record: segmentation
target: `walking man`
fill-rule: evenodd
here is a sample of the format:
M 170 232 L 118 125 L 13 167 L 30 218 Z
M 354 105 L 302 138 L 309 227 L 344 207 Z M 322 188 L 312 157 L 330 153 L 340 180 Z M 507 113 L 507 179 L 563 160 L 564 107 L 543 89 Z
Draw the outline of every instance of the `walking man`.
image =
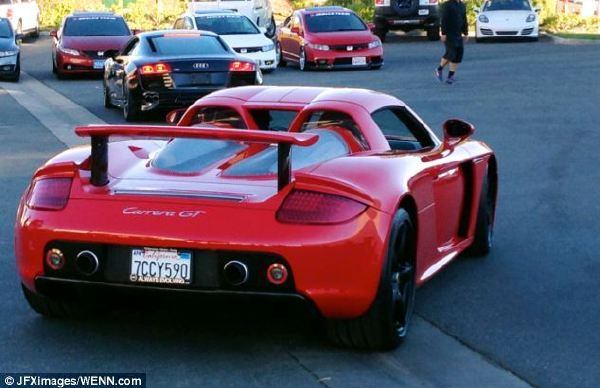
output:
M 464 49 L 464 43 L 468 38 L 468 24 L 466 14 L 466 8 L 462 0 L 447 0 L 443 5 L 441 9 L 441 39 L 445 46 L 445 52 L 435 73 L 436 78 L 443 83 L 443 70 L 445 66 L 449 64 L 449 72 L 445 83 L 451 84 L 455 81 L 454 77 L 459 64 L 462 60 Z

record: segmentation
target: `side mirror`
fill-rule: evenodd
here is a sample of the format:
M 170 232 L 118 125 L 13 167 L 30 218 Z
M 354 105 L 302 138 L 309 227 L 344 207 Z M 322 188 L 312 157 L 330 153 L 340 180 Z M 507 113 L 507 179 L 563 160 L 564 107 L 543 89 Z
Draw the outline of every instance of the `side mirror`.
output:
M 367 23 L 368 30 L 369 29 L 372 33 L 376 28 L 376 27 L 375 23 L 371 22 Z
M 449 148 L 451 148 L 470 137 L 475 132 L 475 127 L 471 124 L 465 121 L 458 119 L 450 119 L 445 121 L 443 125 L 444 139 L 444 145 Z
M 171 125 L 176 125 L 181 119 L 187 110 L 187 108 L 181 108 L 169 112 L 166 116 L 166 122 Z
M 52 30 L 52 32 L 51 30 L 49 34 L 50 36 L 51 37 L 57 39 L 58 37 L 58 32 L 56 30 Z

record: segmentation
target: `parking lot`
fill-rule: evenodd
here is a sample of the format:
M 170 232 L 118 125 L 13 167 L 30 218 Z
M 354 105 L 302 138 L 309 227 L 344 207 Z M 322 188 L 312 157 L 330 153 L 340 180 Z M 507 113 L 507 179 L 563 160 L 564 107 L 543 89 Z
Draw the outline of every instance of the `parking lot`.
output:
M 600 310 L 598 300 L 600 277 L 598 202 L 600 123 L 600 45 L 559 45 L 544 39 L 536 43 L 468 44 L 454 85 L 439 84 L 432 76 L 443 46 L 419 36 L 393 36 L 385 45 L 385 65 L 380 71 L 301 72 L 295 68 L 283 68 L 264 76 L 267 85 L 313 85 L 369 88 L 399 96 L 440 134 L 440 124 L 449 117 L 461 117 L 476 125 L 476 136 L 495 149 L 499 163 L 500 183 L 494 250 L 484 259 L 459 259 L 417 292 L 417 323 L 407 342 L 395 352 L 370 354 L 337 349 L 320 340 L 310 320 L 301 318 L 303 313 L 278 306 L 218 305 L 186 306 L 184 313 L 172 321 L 173 310 L 150 306 L 148 315 L 123 309 L 100 321 L 58 321 L 42 319 L 29 309 L 22 297 L 14 263 L 12 227 L 18 199 L 38 165 L 65 147 L 44 121 L 44 110 L 52 101 L 37 100 L 38 106 L 27 105 L 27 85 L 44 85 L 107 123 L 124 123 L 121 111 L 103 108 L 101 80 L 87 78 L 58 81 L 51 73 L 50 41 L 47 36 L 23 45 L 22 68 L 26 74 L 20 86 L 0 82 L 0 210 L 4 216 L 0 224 L 0 242 L 3 254 L 0 287 L 4 299 L 0 335 L 0 371 L 62 372 L 67 371 L 147 372 L 150 386 L 168 384 L 183 386 L 429 386 L 496 386 L 593 387 L 600 379 Z

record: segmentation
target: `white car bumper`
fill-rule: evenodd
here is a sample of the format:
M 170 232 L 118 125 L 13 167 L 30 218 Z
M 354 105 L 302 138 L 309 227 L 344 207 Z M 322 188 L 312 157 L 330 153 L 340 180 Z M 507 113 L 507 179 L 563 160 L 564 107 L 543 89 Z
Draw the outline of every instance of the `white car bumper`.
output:
M 12 72 L 17 63 L 17 54 L 9 56 L 4 57 L 0 57 L 0 73 L 3 72 Z
M 539 35 L 539 30 L 538 23 L 535 22 L 531 23 L 525 23 L 518 25 L 499 25 L 492 23 L 482 23 L 477 20 L 476 27 L 476 37 L 479 39 L 507 37 L 537 38 Z
M 255 61 L 261 70 L 272 70 L 276 68 L 278 64 L 277 63 L 276 49 L 266 52 L 261 52 L 247 53 L 241 52 L 236 49 L 240 54 L 246 57 Z

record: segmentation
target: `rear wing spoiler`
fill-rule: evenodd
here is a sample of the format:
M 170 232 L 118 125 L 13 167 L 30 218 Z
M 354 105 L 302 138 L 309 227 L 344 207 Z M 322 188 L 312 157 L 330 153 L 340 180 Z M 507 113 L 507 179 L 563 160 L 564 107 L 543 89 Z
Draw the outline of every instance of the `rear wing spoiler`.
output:
M 135 137 L 182 138 L 224 140 L 271 144 L 276 143 L 278 147 L 278 190 L 281 190 L 291 182 L 291 161 L 290 154 L 292 145 L 303 146 L 310 146 L 316 143 L 319 135 L 306 133 L 276 132 L 257 130 L 227 129 L 217 128 L 166 126 L 127 125 L 89 125 L 75 128 L 75 132 L 79 137 L 91 137 L 91 174 L 90 183 L 95 186 L 104 186 L 108 184 L 108 139 L 112 136 Z

